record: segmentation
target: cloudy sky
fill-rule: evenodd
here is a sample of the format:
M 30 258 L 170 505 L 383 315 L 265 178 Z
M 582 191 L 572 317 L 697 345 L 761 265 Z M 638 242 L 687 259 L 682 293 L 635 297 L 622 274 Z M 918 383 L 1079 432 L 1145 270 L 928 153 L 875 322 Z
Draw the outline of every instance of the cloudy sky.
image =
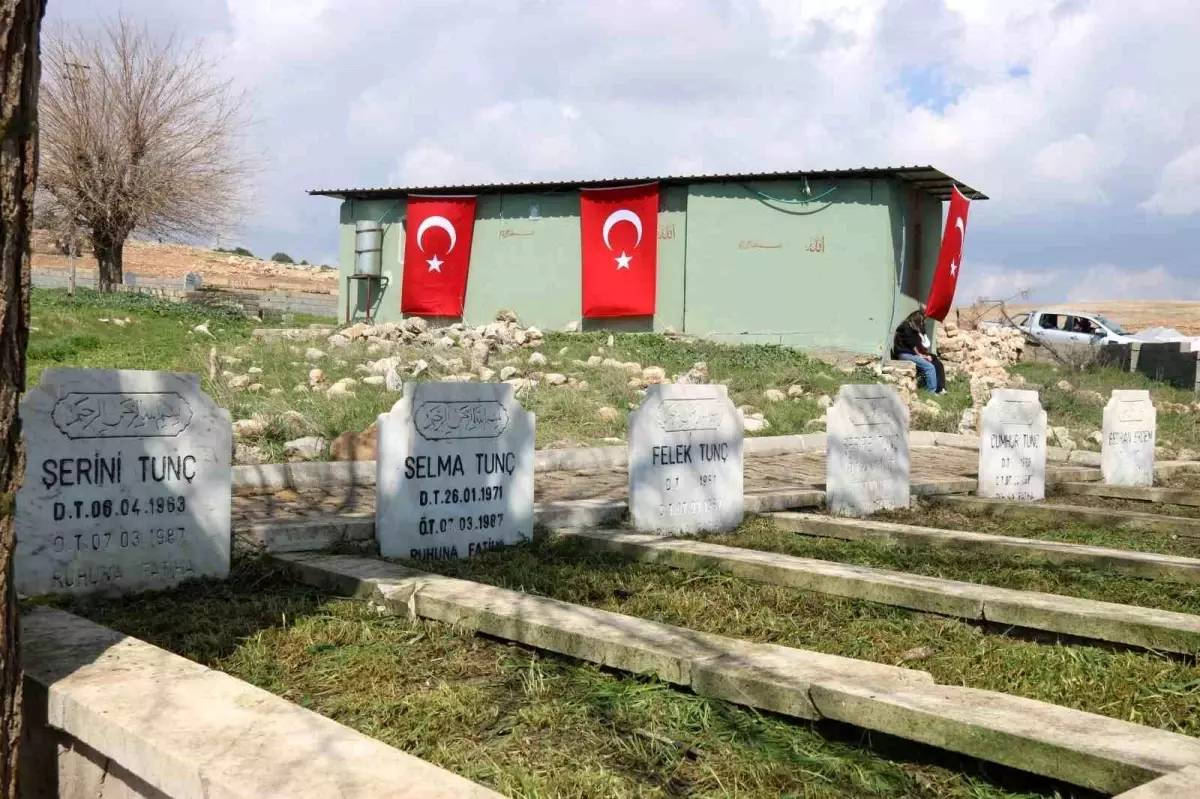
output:
M 1025 288 L 1039 301 L 1133 298 L 1200 299 L 1200 85 L 1195 69 L 1200 21 L 1192 0 L 401 0 L 49 0 L 47 21 L 94 28 L 119 13 L 145 22 L 156 35 L 174 34 L 202 42 L 252 98 L 254 150 L 262 156 L 254 212 L 234 238 L 260 255 L 282 250 L 315 262 L 335 262 L 337 200 L 306 196 L 314 188 L 932 164 L 991 196 L 973 208 L 958 299 L 1010 296 Z

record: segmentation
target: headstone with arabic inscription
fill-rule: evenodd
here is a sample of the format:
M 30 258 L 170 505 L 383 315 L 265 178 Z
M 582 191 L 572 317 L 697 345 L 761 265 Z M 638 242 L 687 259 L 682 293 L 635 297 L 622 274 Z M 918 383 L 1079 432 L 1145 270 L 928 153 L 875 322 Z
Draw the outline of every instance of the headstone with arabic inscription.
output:
M 1103 412 L 1101 467 L 1105 483 L 1117 485 L 1140 486 L 1152 486 L 1154 482 L 1156 435 L 1156 411 L 1148 390 L 1114 390 Z
M 837 515 L 864 516 L 879 510 L 907 507 L 910 501 L 908 426 L 910 414 L 893 387 L 885 385 L 841 385 L 836 402 L 827 410 L 826 463 L 826 500 L 830 512 Z
M 491 548 L 533 538 L 534 416 L 519 405 L 513 386 L 501 383 L 407 382 L 402 395 L 390 411 L 378 417 L 376 509 L 376 535 L 382 556 L 421 560 L 467 558 Z
M 24 483 L 17 494 L 15 571 L 17 590 L 24 595 L 59 594 L 117 594 L 170 588 L 189 578 L 225 578 L 229 573 L 231 534 L 231 416 L 199 389 L 199 375 L 167 372 L 85 369 L 48 369 L 42 373 L 40 385 L 23 399 L 20 412 L 27 451 Z
M 743 419 L 722 385 L 651 385 L 641 406 L 629 418 L 629 506 L 634 527 L 642 531 L 669 534 L 727 531 L 737 528 L 743 518 Z
M 1047 413 L 1042 409 L 1037 391 L 1012 389 L 995 389 L 981 414 L 981 433 L 977 496 L 1025 501 L 1044 500 L 1045 491 Z
M 183 286 L 183 291 L 197 291 L 203 286 L 203 279 L 201 273 L 191 272 L 187 272 L 184 277 Z

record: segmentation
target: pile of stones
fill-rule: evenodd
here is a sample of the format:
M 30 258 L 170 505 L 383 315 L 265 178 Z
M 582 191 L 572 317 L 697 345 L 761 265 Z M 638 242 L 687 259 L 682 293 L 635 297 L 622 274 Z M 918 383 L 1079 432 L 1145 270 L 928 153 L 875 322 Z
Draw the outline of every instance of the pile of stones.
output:
M 947 377 L 953 377 L 961 374 L 994 378 L 1002 382 L 1008 377 L 1006 368 L 1018 362 L 1025 345 L 1023 334 L 1015 329 L 998 327 L 991 327 L 973 331 L 961 329 L 952 321 L 938 327 L 937 340 L 937 351 L 946 369 Z

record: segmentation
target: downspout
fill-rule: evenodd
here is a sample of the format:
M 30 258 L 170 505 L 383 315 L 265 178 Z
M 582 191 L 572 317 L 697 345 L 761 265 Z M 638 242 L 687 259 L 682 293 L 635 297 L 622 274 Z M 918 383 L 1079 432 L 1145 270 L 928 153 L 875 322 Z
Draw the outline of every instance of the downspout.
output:
M 893 272 L 895 279 L 889 325 L 885 331 L 883 345 L 881 349 L 880 362 L 881 368 L 890 358 L 891 344 L 891 337 L 897 325 L 896 311 L 904 275 L 904 268 L 907 252 L 907 239 L 906 198 L 902 190 L 902 186 L 897 182 L 901 227 L 900 236 L 900 244 L 896 267 Z

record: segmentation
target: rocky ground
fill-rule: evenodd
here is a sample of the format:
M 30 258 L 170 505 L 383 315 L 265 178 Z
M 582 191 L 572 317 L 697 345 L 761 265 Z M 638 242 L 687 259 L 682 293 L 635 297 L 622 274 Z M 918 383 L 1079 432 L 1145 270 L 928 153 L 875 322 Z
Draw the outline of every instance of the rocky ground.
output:
M 649 384 L 723 382 L 743 415 L 748 436 L 823 431 L 826 412 L 842 382 L 893 384 L 910 408 L 913 428 L 974 434 L 979 412 L 995 387 L 1023 387 L 1041 390 L 1051 416 L 1050 444 L 1066 448 L 1099 448 L 1099 413 L 1108 395 L 1049 372 L 1032 383 L 1018 364 L 1023 343 L 1018 333 L 1003 330 L 967 331 L 950 324 L 939 329 L 938 345 L 950 379 L 950 394 L 936 398 L 918 389 L 912 365 L 862 358 L 853 366 L 831 366 L 780 348 L 723 347 L 674 334 L 625 336 L 558 331 L 549 333 L 519 324 L 511 313 L 502 312 L 495 321 L 476 327 L 460 324 L 433 329 L 420 317 L 397 323 L 257 331 L 255 342 L 223 354 L 217 346 L 210 351 L 209 377 L 235 413 L 238 463 L 285 459 L 374 460 L 376 416 L 394 404 L 406 381 L 429 379 L 456 382 L 503 382 L 513 386 L 525 406 L 538 414 L 538 447 L 623 444 L 627 414 L 639 404 Z M 1164 455 L 1172 445 L 1189 453 L 1200 404 L 1159 399 L 1160 413 L 1180 415 L 1190 421 L 1180 444 L 1164 441 Z M 769 352 L 771 361 L 755 362 Z

